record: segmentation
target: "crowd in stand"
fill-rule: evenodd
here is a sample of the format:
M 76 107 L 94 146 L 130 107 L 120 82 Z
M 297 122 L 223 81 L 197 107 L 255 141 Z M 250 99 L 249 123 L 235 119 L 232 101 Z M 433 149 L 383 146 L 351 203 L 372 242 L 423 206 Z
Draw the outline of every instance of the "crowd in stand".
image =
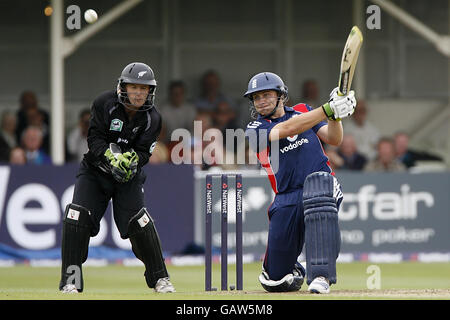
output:
M 186 84 L 179 79 L 169 83 L 167 99 L 157 107 L 163 118 L 163 127 L 157 145 L 150 160 L 150 164 L 169 163 L 178 163 L 173 157 L 182 157 L 185 161 L 187 157 L 174 148 L 180 143 L 176 130 L 183 129 L 188 132 L 190 141 L 183 141 L 190 149 L 191 153 L 188 159 L 201 170 L 219 166 L 224 169 L 260 168 L 247 144 L 240 146 L 237 138 L 231 143 L 226 141 L 226 129 L 245 129 L 245 125 L 251 120 L 248 106 L 238 104 L 221 90 L 221 78 L 215 70 L 208 70 L 200 79 L 201 93 L 194 99 L 188 101 Z M 377 171 L 398 172 L 407 170 L 421 160 L 442 160 L 437 156 L 409 149 L 409 135 L 404 132 L 398 132 L 392 137 L 383 136 L 374 124 L 367 120 L 368 106 L 364 100 L 359 100 L 354 115 L 344 122 L 344 138 L 340 147 L 323 146 L 330 161 L 330 166 L 335 170 Z M 31 91 L 25 91 L 20 95 L 18 111 L 4 111 L 1 116 L 0 141 L 0 162 L 16 165 L 33 164 L 51 164 L 49 133 L 49 114 L 40 107 L 36 95 Z M 86 139 L 89 127 L 90 111 L 88 107 L 80 112 L 77 126 L 68 132 L 66 140 L 66 162 L 80 162 L 88 148 Z M 301 89 L 302 95 L 298 101 L 288 101 L 290 107 L 296 102 L 308 103 L 313 108 L 320 106 L 319 91 L 316 81 L 311 79 L 304 82 Z M 209 128 L 222 135 L 223 139 L 205 139 L 204 134 Z M 239 150 L 244 150 L 245 159 L 239 162 L 236 155 Z M 203 152 L 209 148 L 213 152 Z M 185 147 L 182 152 L 187 152 Z
M 27 164 L 51 164 L 51 159 L 49 155 L 50 138 L 49 133 L 49 116 L 47 112 L 39 107 L 36 95 L 30 91 L 26 91 L 21 94 L 19 101 L 20 105 L 16 113 L 9 111 L 4 111 L 1 117 L 0 140 L 0 161 L 18 165 Z
M 344 123 L 344 135 L 342 143 L 338 148 L 325 147 L 331 165 L 334 170 L 351 170 L 371 172 L 381 171 L 388 172 L 399 172 L 406 171 L 410 168 L 416 165 L 418 161 L 442 161 L 442 159 L 434 155 L 424 152 L 419 152 L 414 150 L 409 147 L 409 135 L 405 132 L 398 131 L 393 137 L 381 135 L 380 131 L 367 118 L 368 109 L 365 100 L 358 100 L 354 115 Z

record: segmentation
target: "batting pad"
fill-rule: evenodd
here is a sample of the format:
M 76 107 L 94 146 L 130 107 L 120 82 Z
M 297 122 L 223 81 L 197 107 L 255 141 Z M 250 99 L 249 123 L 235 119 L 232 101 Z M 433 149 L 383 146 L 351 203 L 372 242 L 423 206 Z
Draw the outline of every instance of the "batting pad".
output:
M 147 284 L 150 288 L 154 288 L 157 281 L 161 278 L 168 277 L 168 273 L 164 261 L 160 240 L 154 224 L 153 220 L 145 208 L 142 208 L 135 216 L 130 219 L 128 229 L 129 237 L 132 245 L 132 249 L 137 258 L 141 260 L 144 263 L 146 270 L 144 274 L 146 279 Z
M 338 212 L 335 195 L 335 184 L 337 183 L 334 177 L 328 173 L 324 172 L 318 172 L 310 174 L 306 179 L 304 186 L 303 197 L 305 228 L 305 244 L 307 265 L 306 269 L 308 286 L 316 277 L 322 276 L 328 279 L 332 283 L 336 283 L 336 260 L 338 256 L 340 248 L 340 238 L 338 222 Z

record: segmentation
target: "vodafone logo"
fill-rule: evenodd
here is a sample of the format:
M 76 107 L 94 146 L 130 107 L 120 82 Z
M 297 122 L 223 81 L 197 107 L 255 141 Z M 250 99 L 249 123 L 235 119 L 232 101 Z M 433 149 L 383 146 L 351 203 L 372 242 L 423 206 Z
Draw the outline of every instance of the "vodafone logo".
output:
M 289 137 L 288 138 L 288 140 L 292 142 L 294 141 L 296 142 L 294 143 L 288 144 L 290 145 L 283 147 L 285 148 L 280 149 L 280 151 L 283 155 L 284 153 L 297 148 L 301 146 L 306 143 L 309 143 L 309 140 L 305 138 L 303 138 L 297 141 L 295 141 L 296 138 L 298 136 L 294 136 L 292 139 L 294 140 L 290 140 Z M 295 137 L 295 139 L 293 139 L 293 138 Z
M 286 139 L 291 142 L 293 142 L 297 140 L 298 135 L 293 135 L 295 136 L 288 136 Z

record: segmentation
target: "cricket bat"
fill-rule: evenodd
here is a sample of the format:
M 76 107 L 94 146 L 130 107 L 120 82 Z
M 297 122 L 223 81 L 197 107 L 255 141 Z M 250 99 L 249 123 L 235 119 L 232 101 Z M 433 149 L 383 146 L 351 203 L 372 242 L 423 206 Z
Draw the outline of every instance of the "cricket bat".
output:
M 363 37 L 361 32 L 357 26 L 353 26 L 347 39 L 343 52 L 341 63 L 339 80 L 338 85 L 338 95 L 342 96 L 347 94 L 350 90 L 353 77 L 358 58 L 359 52 L 363 41 Z

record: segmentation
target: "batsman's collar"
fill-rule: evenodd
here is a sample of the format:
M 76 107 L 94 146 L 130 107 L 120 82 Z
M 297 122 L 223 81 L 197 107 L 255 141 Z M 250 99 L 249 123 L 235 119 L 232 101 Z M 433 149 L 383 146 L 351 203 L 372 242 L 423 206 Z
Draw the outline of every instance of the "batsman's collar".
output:
M 286 112 L 295 112 L 295 111 L 292 107 L 284 106 L 285 113 Z
M 284 117 L 277 118 L 275 119 L 271 119 L 273 118 L 267 116 L 263 116 L 259 114 L 258 115 L 257 120 L 265 120 L 270 121 L 280 119 Z M 285 106 L 284 107 L 285 112 L 296 112 L 296 110 L 291 107 Z

